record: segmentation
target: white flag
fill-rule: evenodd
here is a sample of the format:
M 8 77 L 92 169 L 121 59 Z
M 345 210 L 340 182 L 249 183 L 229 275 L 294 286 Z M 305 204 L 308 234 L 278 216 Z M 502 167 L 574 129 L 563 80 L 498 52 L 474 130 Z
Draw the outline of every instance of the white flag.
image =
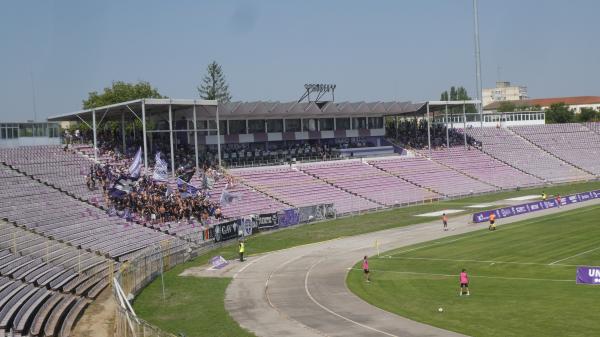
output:
M 140 146 L 129 168 L 129 173 L 131 177 L 135 178 L 139 177 L 141 171 L 142 163 L 142 150 Z
M 160 152 L 157 152 L 155 156 L 155 164 L 153 174 L 153 180 L 158 181 L 166 181 L 168 177 L 168 171 L 167 162 L 162 159 L 160 155 Z

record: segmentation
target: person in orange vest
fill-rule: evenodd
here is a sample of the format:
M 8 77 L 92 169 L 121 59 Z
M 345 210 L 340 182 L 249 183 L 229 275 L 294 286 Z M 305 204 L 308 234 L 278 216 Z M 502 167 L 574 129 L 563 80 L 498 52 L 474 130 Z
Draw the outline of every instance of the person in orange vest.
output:
M 492 231 L 496 229 L 495 220 L 496 216 L 494 212 L 491 212 L 490 215 L 489 220 L 490 224 L 488 228 L 491 232 Z
M 449 229 L 447 227 L 448 223 L 448 218 L 446 214 L 444 213 L 443 212 L 442 218 L 443 226 L 443 230 L 446 231 Z

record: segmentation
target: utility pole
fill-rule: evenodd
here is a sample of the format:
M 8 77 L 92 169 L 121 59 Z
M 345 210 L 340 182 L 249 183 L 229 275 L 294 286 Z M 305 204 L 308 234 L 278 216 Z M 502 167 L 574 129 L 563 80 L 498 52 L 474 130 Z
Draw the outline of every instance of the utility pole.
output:
M 482 106 L 482 95 L 481 72 L 480 57 L 479 34 L 478 9 L 477 0 L 473 0 L 474 29 L 475 50 L 476 66 L 476 96 L 479 101 L 478 105 L 478 111 L 480 119 L 480 126 L 483 127 Z

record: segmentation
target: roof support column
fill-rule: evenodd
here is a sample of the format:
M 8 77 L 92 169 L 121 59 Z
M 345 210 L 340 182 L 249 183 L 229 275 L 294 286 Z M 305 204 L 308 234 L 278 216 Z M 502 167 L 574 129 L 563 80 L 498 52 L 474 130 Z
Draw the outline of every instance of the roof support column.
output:
M 145 104 L 145 100 L 142 100 L 141 104 L 142 118 L 143 147 L 144 159 L 144 163 L 145 173 L 149 172 L 148 171 L 148 159 L 147 152 L 148 154 L 147 147 L 147 130 L 146 123 Z M 135 130 L 134 133 L 135 135 Z
M 94 157 L 95 161 L 98 161 L 98 154 L 97 135 L 96 115 L 96 110 L 93 110 L 92 113 L 92 122 L 94 150 Z
M 221 156 L 221 143 L 220 136 L 221 138 L 220 129 L 219 109 L 219 105 L 217 103 L 216 110 L 216 114 L 217 134 L 217 142 L 218 160 L 218 164 L 219 168 L 222 167 Z
M 399 119 L 397 114 L 395 117 L 394 115 L 395 119 L 395 137 L 396 141 L 398 141 L 399 135 Z
M 430 117 L 430 109 L 429 102 L 426 103 L 427 121 L 427 128 L 428 140 L 429 158 L 431 158 L 431 134 L 430 130 L 431 126 Z
M 194 137 L 195 157 L 196 169 L 199 170 L 199 160 L 198 147 L 197 128 L 197 118 L 196 105 L 194 101 L 193 110 L 193 119 Z
M 125 154 L 126 148 L 126 144 L 125 129 L 125 125 L 124 112 L 122 112 L 121 115 L 121 125 L 122 143 L 122 150 L 123 154 Z M 134 121 L 135 123 L 135 120 Z
M 174 147 L 173 132 L 172 111 L 172 105 L 170 101 L 168 108 L 169 128 L 170 145 L 171 159 L 172 177 L 175 177 L 175 160 Z
M 449 134 L 448 117 L 448 105 L 446 102 L 445 109 L 445 122 L 446 134 L 446 138 L 447 148 L 449 148 Z
M 466 132 L 467 134 L 466 116 L 466 106 L 463 102 L 463 126 L 464 144 L 466 150 L 467 148 L 467 137 Z

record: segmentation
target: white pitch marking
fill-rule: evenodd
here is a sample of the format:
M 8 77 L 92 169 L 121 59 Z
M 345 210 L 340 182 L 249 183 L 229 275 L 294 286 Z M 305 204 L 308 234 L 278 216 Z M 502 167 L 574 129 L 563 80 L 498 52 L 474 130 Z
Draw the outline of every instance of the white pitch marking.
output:
M 527 195 L 525 196 L 517 197 L 506 199 L 504 200 L 513 201 L 522 201 L 536 199 L 540 198 L 540 195 Z
M 600 247 L 596 247 L 598 248 L 591 249 L 584 252 L 579 253 L 562 259 L 550 263 L 547 265 L 555 265 L 559 262 L 566 260 L 582 255 L 589 253 L 596 250 L 600 249 Z
M 459 259 L 432 258 L 420 257 L 408 257 L 394 256 L 393 259 L 417 260 L 438 261 L 462 262 L 484 263 L 496 264 L 505 264 L 528 265 L 548 266 L 551 264 L 528 262 L 513 262 L 507 261 L 485 260 Z M 552 264 L 558 266 L 563 266 L 574 267 L 577 265 L 561 264 Z
M 267 254 L 263 256 L 258 258 L 255 260 L 250 261 L 249 263 L 244 266 L 233 275 L 233 278 L 236 278 L 238 274 L 242 272 L 247 268 L 254 263 L 259 261 L 269 255 Z
M 347 321 L 355 324 L 362 327 L 391 337 L 400 337 L 395 335 L 385 332 L 364 324 L 355 321 L 338 313 L 337 313 L 318 302 L 311 294 L 308 288 L 308 280 L 311 270 L 317 265 L 325 259 L 321 259 L 311 266 L 306 273 L 305 278 L 305 291 L 311 301 L 324 310 L 338 317 Z
M 501 279 L 506 280 L 514 280 L 537 281 L 542 281 L 563 282 L 573 282 L 573 280 L 557 279 L 551 279 L 529 278 L 506 277 L 496 276 L 472 275 L 469 277 L 476 278 Z M 408 272 L 388 270 L 371 270 L 374 272 L 383 272 L 403 274 L 420 275 L 432 276 L 453 277 L 459 277 L 459 275 L 451 274 L 428 273 L 416 272 Z M 361 270 L 356 268 L 352 268 L 355 270 Z
M 473 204 L 475 205 L 465 206 L 468 208 L 487 208 L 495 205 L 493 204 Z
M 445 213 L 446 214 L 451 214 L 463 212 L 465 210 L 459 209 L 448 209 L 444 210 L 415 215 L 415 216 L 424 217 L 434 217 L 441 216 Z

